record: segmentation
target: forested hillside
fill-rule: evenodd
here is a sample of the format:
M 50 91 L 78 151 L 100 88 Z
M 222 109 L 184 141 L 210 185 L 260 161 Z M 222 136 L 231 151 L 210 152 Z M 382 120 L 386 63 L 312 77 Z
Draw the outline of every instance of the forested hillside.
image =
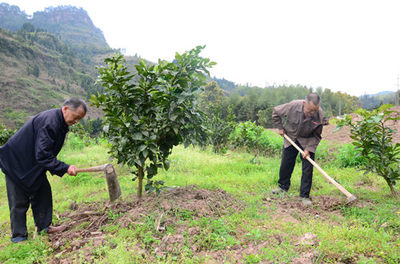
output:
M 11 128 L 18 128 L 31 116 L 43 110 L 60 105 L 64 99 L 73 96 L 78 96 L 86 99 L 93 93 L 101 92 L 101 86 L 95 84 L 97 76 L 96 66 L 102 65 L 104 58 L 111 56 L 116 51 L 109 48 L 101 32 L 94 27 L 83 28 L 84 23 L 92 24 L 85 11 L 74 8 L 56 8 L 47 11 L 35 17 L 42 17 L 40 21 L 44 21 L 44 17 L 50 21 L 56 19 L 51 16 L 56 14 L 61 21 L 57 35 L 26 21 L 26 15 L 15 6 L 11 7 L 6 4 L 0 4 L 0 25 L 9 29 L 0 28 L 0 110 L 0 121 Z M 138 58 L 127 56 L 127 62 L 131 67 L 138 62 Z M 61 41 L 63 37 L 68 37 L 69 41 Z M 76 32 L 75 36 L 65 32 Z M 52 29 L 49 21 L 47 29 Z M 78 10 L 74 14 L 71 10 Z M 58 27 L 53 26 L 53 31 Z
M 26 23 L 30 24 L 42 32 L 44 30 L 50 33 L 54 34 L 63 41 L 69 44 L 74 51 L 79 52 L 91 53 L 110 49 L 101 30 L 96 27 L 93 23 L 85 10 L 71 6 L 66 6 L 50 7 L 42 11 L 35 12 L 31 18 L 28 16 L 16 6 L 11 6 L 5 3 L 0 3 L 0 27 L 15 32 L 21 29 Z

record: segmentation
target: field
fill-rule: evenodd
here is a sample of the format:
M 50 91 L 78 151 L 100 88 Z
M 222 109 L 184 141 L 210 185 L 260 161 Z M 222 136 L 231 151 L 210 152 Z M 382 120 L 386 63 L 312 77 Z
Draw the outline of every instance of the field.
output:
M 159 195 L 146 193 L 142 201 L 138 202 L 135 195 L 137 182 L 133 182 L 129 169 L 115 164 L 123 195 L 116 203 L 110 203 L 103 173 L 82 173 L 75 177 L 66 175 L 62 178 L 49 176 L 53 191 L 54 207 L 53 224 L 65 224 L 69 227 L 62 233 L 51 235 L 34 235 L 34 226 L 31 210 L 28 211 L 28 224 L 29 238 L 27 242 L 16 244 L 10 242 L 9 216 L 4 176 L 0 176 L 0 263 L 7 263 L 400 263 L 400 202 L 391 196 L 389 189 L 383 180 L 372 174 L 365 175 L 354 168 L 339 168 L 329 163 L 323 163 L 324 170 L 358 198 L 356 202 L 346 205 L 344 196 L 315 169 L 312 192 L 313 206 L 304 208 L 298 197 L 301 169 L 301 164 L 297 163 L 292 179 L 292 186 L 287 195 L 275 196 L 270 191 L 276 187 L 280 162 L 280 157 L 261 157 L 258 162 L 251 162 L 253 155 L 237 151 L 229 151 L 223 155 L 214 154 L 210 149 L 186 148 L 179 146 L 173 150 L 170 170 L 161 172 L 156 179 L 165 181 L 168 188 Z M 93 143 L 86 146 L 76 138 L 70 138 L 60 155 L 60 159 L 80 167 L 94 166 L 109 162 L 106 142 Z

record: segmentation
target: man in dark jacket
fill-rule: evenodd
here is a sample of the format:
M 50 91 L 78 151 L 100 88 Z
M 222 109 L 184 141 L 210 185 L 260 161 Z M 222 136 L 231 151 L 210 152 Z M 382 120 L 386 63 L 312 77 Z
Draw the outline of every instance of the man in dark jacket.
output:
M 302 174 L 300 190 L 300 194 L 303 204 L 308 205 L 312 203 L 309 197 L 312 183 L 313 169 L 313 165 L 305 158 L 309 157 L 314 160 L 317 147 L 321 139 L 322 125 L 326 123 L 323 116 L 323 113 L 320 107 L 320 98 L 318 94 L 314 93 L 310 93 L 305 100 L 295 100 L 285 104 L 277 106 L 273 109 L 272 118 L 274 124 L 279 130 L 279 134 L 283 136 L 285 134 L 290 138 L 304 151 L 304 155 L 301 155 L 302 165 Z M 279 175 L 279 188 L 273 191 L 274 193 L 285 192 L 289 190 L 291 177 L 295 164 L 298 150 L 285 139 L 282 153 L 282 157 Z
M 72 98 L 64 102 L 62 109 L 53 109 L 42 112 L 35 116 L 30 120 L 8 140 L 6 144 L 0 148 L 0 167 L 5 174 L 7 193 L 9 204 L 12 235 L 11 242 L 19 242 L 27 239 L 26 214 L 30 204 L 31 206 L 38 233 L 43 230 L 49 233 L 65 230 L 65 226 L 54 227 L 50 226 L 52 221 L 52 197 L 50 184 L 46 176 L 46 170 L 61 177 L 66 173 L 73 176 L 77 175 L 76 166 L 67 164 L 56 159 L 63 145 L 65 137 L 68 131 L 68 127 L 74 124 L 84 117 L 87 111 L 85 102 L 76 98 Z

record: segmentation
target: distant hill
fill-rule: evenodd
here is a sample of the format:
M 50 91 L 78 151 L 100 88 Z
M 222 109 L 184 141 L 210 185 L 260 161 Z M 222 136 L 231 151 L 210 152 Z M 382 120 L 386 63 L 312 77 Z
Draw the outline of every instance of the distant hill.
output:
M 63 41 L 70 44 L 73 49 L 78 50 L 93 50 L 110 49 L 101 30 L 95 27 L 93 23 L 85 10 L 71 6 L 62 6 L 46 8 L 44 11 L 35 12 L 31 18 L 22 11 L 16 6 L 11 6 L 6 3 L 0 3 L 0 27 L 15 32 L 21 29 L 25 23 L 29 23 L 38 29 L 44 30 L 57 36 Z
M 58 38 L 51 34 L 46 32 L 35 32 L 33 33 L 21 32 L 18 35 L 10 33 L 4 30 L 0 30 L 0 107 L 2 110 L 0 113 L 0 119 L 5 121 L 6 125 L 14 127 L 19 126 L 31 115 L 55 105 L 59 105 L 65 98 L 72 96 L 78 96 L 86 98 L 86 94 L 95 88 L 94 83 L 94 71 L 88 68 L 80 59 L 73 55 L 67 45 L 61 42 Z
M 17 7 L 2 3 L 0 7 L 0 120 L 12 129 L 20 126 L 33 115 L 46 109 L 60 105 L 67 97 L 76 96 L 86 99 L 93 93 L 102 92 L 102 87 L 95 83 L 97 76 L 96 66 L 103 65 L 104 58 L 111 56 L 117 51 L 109 48 L 101 31 L 94 26 L 84 10 L 73 7 L 60 7 L 48 9 L 42 12 L 35 12 L 31 19 Z M 138 63 L 138 57 L 125 56 L 129 68 L 133 70 L 133 65 Z
M 223 78 L 222 79 L 214 77 L 212 80 L 217 82 L 218 86 L 223 90 L 226 92 L 228 92 L 232 91 L 239 86 L 235 84 L 236 83 L 230 81 Z
M 373 109 L 378 107 L 383 104 L 396 104 L 395 99 L 396 101 L 396 92 L 388 91 L 384 91 L 374 94 L 368 94 L 360 96 L 360 99 L 362 103 L 362 107 L 365 109 Z M 398 98 L 397 96 L 397 100 L 399 100 Z
M 385 91 L 377 93 L 377 95 L 384 95 L 388 94 L 392 94 L 395 92 L 389 91 Z

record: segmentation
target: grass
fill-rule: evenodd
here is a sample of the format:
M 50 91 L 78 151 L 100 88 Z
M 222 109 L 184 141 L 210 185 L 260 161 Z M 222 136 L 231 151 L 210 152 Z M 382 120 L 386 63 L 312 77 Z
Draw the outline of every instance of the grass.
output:
M 313 213 L 287 210 L 283 211 L 279 202 L 265 203 L 278 178 L 280 158 L 261 157 L 258 163 L 251 163 L 253 155 L 245 153 L 229 152 L 224 155 L 217 155 L 209 149 L 185 148 L 180 146 L 175 148 L 171 156 L 171 166 L 169 170 L 160 172 L 156 179 L 165 181 L 168 186 L 186 186 L 195 184 L 200 188 L 212 190 L 223 189 L 245 203 L 243 210 L 235 211 L 220 217 L 194 217 L 193 211 L 176 208 L 172 212 L 178 221 L 166 227 L 165 236 L 161 236 L 154 228 L 158 217 L 155 213 L 141 216 L 141 221 L 132 227 L 120 227 L 119 220 L 125 214 L 107 210 L 108 218 L 115 224 L 106 226 L 103 231 L 109 234 L 107 244 L 92 248 L 91 263 L 232 263 L 235 259 L 241 263 L 289 263 L 304 256 L 305 252 L 310 255 L 314 263 L 400 263 L 400 208 L 398 200 L 390 196 L 390 191 L 383 180 L 374 175 L 365 175 L 353 168 L 340 168 L 327 164 L 323 169 L 358 198 L 360 206 L 340 206 L 339 210 L 334 213 L 315 207 Z M 31 239 L 22 244 L 11 244 L 10 239 L 9 215 L 4 177 L 0 177 L 0 263 L 47 263 L 57 257 L 46 235 Z M 66 175 L 62 178 L 49 176 L 53 192 L 55 214 L 59 215 L 69 211 L 70 203 L 82 203 L 107 201 L 108 197 L 105 181 L 102 174 L 83 173 L 75 177 Z M 86 145 L 72 136 L 58 157 L 62 160 L 80 167 L 88 167 L 108 163 L 107 142 Z M 335 187 L 327 182 L 319 172 L 315 170 L 311 195 L 315 197 L 325 196 L 341 198 L 344 197 Z M 114 164 L 121 186 L 124 200 L 133 200 L 137 183 L 131 181 L 130 169 Z M 181 225 L 188 227 L 180 243 L 171 244 L 171 253 L 164 256 L 157 254 L 155 249 L 162 244 L 163 237 L 177 235 Z M 285 201 L 296 201 L 299 192 L 301 165 L 298 163 L 293 174 L 291 187 Z M 80 263 L 85 261 L 83 250 L 77 250 L 67 257 L 71 262 Z M 299 243 L 301 237 L 309 233 L 316 237 L 316 242 L 309 244 Z M 34 229 L 31 211 L 28 211 L 28 230 L 31 237 Z M 190 228 L 195 228 L 199 231 L 194 235 L 189 232 Z M 55 222 L 63 221 L 62 217 L 54 217 Z M 318 217 L 314 212 L 318 212 L 324 217 Z

